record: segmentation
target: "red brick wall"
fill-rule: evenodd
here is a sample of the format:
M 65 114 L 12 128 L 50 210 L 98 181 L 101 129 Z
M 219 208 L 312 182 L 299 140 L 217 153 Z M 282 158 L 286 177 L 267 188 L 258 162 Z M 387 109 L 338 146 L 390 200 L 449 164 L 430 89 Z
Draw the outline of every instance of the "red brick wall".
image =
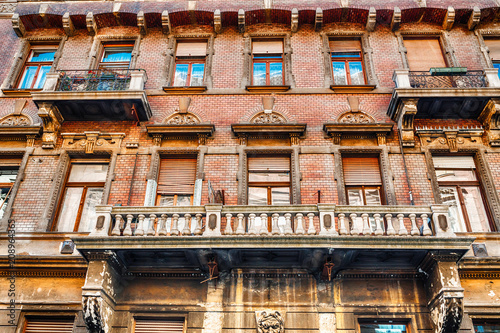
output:
M 317 191 L 321 190 L 321 203 L 338 203 L 338 197 L 336 183 L 334 180 L 334 163 L 333 154 L 299 154 L 299 166 L 302 177 L 301 184 L 301 194 L 302 204 L 314 204 L 318 203 Z

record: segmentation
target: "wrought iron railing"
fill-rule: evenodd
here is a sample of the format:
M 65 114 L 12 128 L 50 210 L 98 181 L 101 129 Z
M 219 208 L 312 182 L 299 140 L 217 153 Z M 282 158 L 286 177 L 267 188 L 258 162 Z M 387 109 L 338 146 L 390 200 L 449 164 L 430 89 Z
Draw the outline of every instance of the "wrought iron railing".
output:
M 60 75 L 56 90 L 59 91 L 72 91 L 76 92 L 89 91 L 123 91 L 129 89 L 132 75 L 131 74 L 135 71 L 144 71 L 139 69 L 134 70 L 126 69 L 97 69 L 93 70 L 69 70 L 59 71 Z
M 433 75 L 428 71 L 409 71 L 409 80 L 412 88 L 478 88 L 487 86 L 484 72 L 480 70 L 474 70 L 461 74 L 454 74 L 444 75 L 442 72 L 438 75 Z

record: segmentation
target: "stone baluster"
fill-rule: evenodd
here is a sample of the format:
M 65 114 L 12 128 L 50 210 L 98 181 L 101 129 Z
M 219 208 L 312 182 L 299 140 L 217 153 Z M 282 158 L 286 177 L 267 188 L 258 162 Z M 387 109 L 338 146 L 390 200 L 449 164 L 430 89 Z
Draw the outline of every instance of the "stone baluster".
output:
M 156 215 L 154 214 L 150 214 L 149 221 L 149 227 L 146 234 L 148 235 L 146 236 L 154 236 L 155 234 L 154 223 L 155 225 Z
M 115 224 L 111 234 L 113 236 L 120 236 L 120 226 L 122 219 L 122 215 L 116 215 L 115 218 Z
M 303 224 L 303 214 L 299 213 L 296 214 L 297 223 L 296 234 L 299 235 L 303 235 L 305 234 L 305 230 Z
M 339 215 L 338 213 L 339 225 L 339 234 L 342 235 L 347 235 L 348 233 L 348 232 L 345 225 L 345 215 L 344 213 L 340 213 Z
M 423 233 L 422 231 L 423 236 L 428 236 L 432 235 L 432 232 L 430 228 L 429 229 L 428 220 L 428 214 L 421 214 L 422 223 L 423 229 Z
M 383 235 L 383 229 L 382 224 L 383 220 L 381 218 L 380 214 L 374 214 L 373 216 L 375 221 L 376 229 L 374 234 L 377 236 Z
M 144 234 L 143 224 L 144 224 L 145 215 L 141 214 L 139 215 L 138 216 L 138 222 L 134 235 L 137 236 L 143 236 Z
M 171 232 L 171 236 L 178 236 L 180 235 L 180 231 L 178 229 L 178 224 L 179 214 L 173 214 L 172 217 L 172 221 Z
M 363 232 L 362 230 L 363 235 L 369 235 L 372 233 L 369 222 L 369 214 L 365 213 L 361 215 L 363 222 Z
M 314 213 L 308 213 L 307 216 L 309 220 L 309 226 L 308 224 L 307 234 L 310 235 L 314 235 L 316 234 L 316 230 L 314 224 Z
M 167 222 L 167 216 L 166 214 L 162 214 L 158 222 L 158 235 L 161 236 L 166 236 L 167 234 L 166 224 Z
M 398 234 L 401 236 L 407 236 L 408 234 L 408 232 L 405 225 L 404 224 L 404 214 L 398 214 L 397 216 L 399 223 L 399 227 Z
M 392 214 L 386 214 L 385 216 L 387 223 L 387 235 L 389 235 L 391 236 L 396 234 L 395 230 L 393 226 L 392 219 Z
M 237 226 L 235 234 L 238 235 L 244 235 L 245 233 L 245 229 L 243 224 L 244 214 L 240 213 L 238 214 L 237 215 Z
M 194 233 L 196 235 L 201 235 L 203 234 L 202 225 L 202 214 L 200 213 L 198 213 L 195 215 L 196 219 L 196 227 Z
M 127 216 L 127 220 L 125 228 L 123 232 L 123 235 L 126 236 L 130 236 L 132 235 L 131 224 L 133 219 L 133 215 L 129 214 Z
M 291 235 L 293 234 L 293 230 L 291 224 L 291 214 L 289 213 L 287 213 L 283 216 L 285 216 L 285 225 L 284 234 L 287 235 Z
M 268 222 L 268 215 L 264 213 L 260 215 L 261 221 L 261 225 L 259 233 L 261 235 L 268 235 L 268 230 L 267 226 Z
M 186 213 L 185 215 L 184 213 L 184 221 L 185 219 L 184 226 L 182 231 L 182 235 L 191 235 L 190 225 L 191 221 L 191 214 Z
M 350 216 L 352 224 L 351 230 L 350 234 L 353 235 L 359 235 L 361 232 L 361 228 L 359 228 L 358 223 L 359 225 L 357 215 L 356 213 L 351 213 Z
M 281 232 L 278 225 L 279 215 L 278 213 L 274 213 L 273 215 L 272 213 L 272 235 L 280 235 L 281 233 Z
M 226 226 L 224 232 L 225 235 L 232 235 L 233 233 L 232 227 L 231 224 L 232 214 L 228 213 L 224 216 L 226 216 Z
M 416 214 L 410 214 L 409 217 L 410 218 L 412 227 L 411 230 L 410 234 L 413 236 L 419 236 L 420 234 L 420 233 L 416 224 Z
M 255 227 L 255 220 L 256 214 L 251 213 L 250 215 L 249 213 L 249 223 L 248 234 L 251 235 L 256 235 L 257 233 L 257 231 Z

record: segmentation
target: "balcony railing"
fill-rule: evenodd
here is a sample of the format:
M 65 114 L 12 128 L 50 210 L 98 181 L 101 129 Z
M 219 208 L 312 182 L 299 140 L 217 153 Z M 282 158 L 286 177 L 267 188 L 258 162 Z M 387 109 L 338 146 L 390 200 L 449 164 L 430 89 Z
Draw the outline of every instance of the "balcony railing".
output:
M 447 74 L 433 75 L 428 71 L 409 71 L 409 77 L 411 88 L 477 88 L 486 87 L 485 75 L 483 71 L 478 70 L 474 71 L 468 71 L 462 74 Z
M 132 73 L 140 73 L 145 71 L 139 69 L 135 70 L 125 69 L 122 70 L 118 69 L 111 70 L 107 69 L 98 69 L 94 70 L 73 70 L 59 71 L 59 80 L 55 91 L 70 91 L 74 92 L 97 91 L 120 91 L 129 90 L 132 77 Z
M 300 235 L 314 237 L 314 235 L 333 236 L 406 236 L 414 237 L 427 236 L 442 236 L 447 237 L 455 236 L 448 223 L 448 205 L 416 206 L 338 206 L 326 204 L 316 205 L 258 206 L 225 206 L 215 205 L 180 207 L 121 207 L 97 206 L 97 228 L 91 232 L 90 236 L 156 236 L 165 237 L 184 236 L 188 237 L 203 236 L 211 237 L 224 236 L 243 236 L 266 237 Z

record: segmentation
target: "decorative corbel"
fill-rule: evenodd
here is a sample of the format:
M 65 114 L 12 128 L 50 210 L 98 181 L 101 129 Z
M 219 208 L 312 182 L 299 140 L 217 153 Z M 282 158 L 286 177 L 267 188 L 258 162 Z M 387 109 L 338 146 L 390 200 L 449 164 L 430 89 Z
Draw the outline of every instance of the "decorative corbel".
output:
M 376 133 L 377 138 L 377 142 L 379 146 L 386 145 L 386 141 L 387 135 L 386 133 Z
M 197 1 L 188 1 L 187 5 L 187 9 L 189 14 L 190 20 L 191 25 L 198 25 L 197 20 L 195 12 L 196 12 Z
M 122 20 L 120 14 L 120 9 L 123 3 L 115 2 L 113 4 L 113 14 L 115 17 L 116 21 L 119 27 L 123 25 Z
M 198 144 L 201 145 L 206 145 L 207 137 L 208 139 L 208 134 L 204 133 L 198 133 Z
M 70 16 L 70 14 L 71 13 L 67 12 L 63 15 L 62 20 L 63 28 L 66 34 L 66 35 L 70 37 L 74 35 L 74 25 Z
M 86 23 L 87 29 L 89 33 L 91 36 L 95 36 L 97 34 L 97 30 L 98 31 L 96 22 L 92 12 L 89 12 L 86 17 Z
M 143 11 L 139 11 L 137 15 L 137 22 L 140 32 L 141 35 L 146 35 L 147 33 L 147 25 L 144 13 Z
M 417 0 L 417 2 L 420 8 L 421 7 L 427 7 L 426 0 Z
M 162 33 L 168 35 L 171 31 L 171 25 L 169 17 L 169 14 L 167 10 L 164 10 L 162 13 L 161 17 L 162 23 Z
M 401 11 L 399 7 L 394 7 L 393 16 L 391 22 L 391 29 L 393 32 L 398 30 L 400 26 L 401 20 Z
M 39 15 L 42 20 L 44 28 L 45 27 L 46 27 L 48 23 L 48 19 L 46 15 L 47 12 L 49 8 L 48 4 L 41 4 L 39 8 Z
M 445 136 L 449 147 L 450 152 L 458 152 L 457 140 L 457 136 L 458 132 L 456 131 L 444 131 Z
M 371 32 L 375 30 L 376 20 L 376 10 L 374 7 L 370 7 L 367 20 L 366 26 L 366 30 L 369 32 Z
M 296 146 L 299 145 L 299 140 L 300 142 L 299 135 L 300 137 L 299 133 L 291 133 L 289 134 L 290 138 L 290 142 L 292 146 Z
M 401 132 L 401 138 L 403 147 L 414 147 L 415 143 L 414 128 L 414 123 L 413 125 L 414 118 L 417 113 L 417 109 L 418 99 L 409 99 L 401 102 L 400 109 L 397 121 L 399 129 Z
M 247 144 L 248 135 L 244 133 L 239 133 L 237 134 L 239 139 L 239 144 L 243 146 L 246 146 Z
M 315 31 L 320 31 L 323 25 L 323 13 L 322 9 L 318 7 L 316 10 L 315 19 Z
M 93 154 L 96 144 L 97 140 L 99 137 L 100 133 L 98 132 L 85 132 L 86 137 L 85 148 L 85 153 L 88 154 Z
M 299 15 L 298 9 L 297 8 L 293 8 L 291 14 L 291 32 L 295 33 L 298 29 Z
M 340 0 L 341 7 L 344 8 L 348 8 L 349 6 L 349 0 Z
M 481 16 L 481 10 L 479 9 L 480 8 L 476 6 L 473 8 L 473 12 L 472 12 L 467 25 L 469 30 L 474 30 L 477 25 L 479 24 Z
M 221 15 L 221 11 L 218 9 L 217 8 L 214 12 L 214 31 L 219 34 L 221 32 L 222 28 Z
M 12 25 L 15 32 L 18 37 L 24 37 L 26 30 L 23 23 L 22 22 L 18 13 L 14 13 L 11 19 Z
M 239 9 L 238 14 L 238 29 L 240 33 L 244 33 L 246 29 L 245 22 L 245 12 L 243 9 Z
M 161 146 L 161 145 L 163 138 L 163 134 L 152 134 L 153 139 L 152 139 L 154 147 L 155 146 L 159 146 L 157 147 Z
M 500 99 L 491 98 L 484 109 L 480 115 L 478 119 L 483 125 L 487 133 L 488 141 L 491 146 L 500 146 Z
M 334 145 L 340 145 L 342 136 L 342 133 L 338 132 L 339 133 L 333 133 L 331 134 L 332 138 L 332 141 Z
M 451 30 L 453 26 L 455 19 L 455 11 L 453 7 L 451 6 L 449 6 L 445 17 L 443 23 L 443 29 L 446 30 Z
M 42 119 L 43 125 L 42 144 L 42 148 L 46 148 L 50 149 L 55 148 L 58 133 L 62 123 L 63 119 L 53 104 L 49 103 L 41 103 L 39 106 L 38 116 Z

